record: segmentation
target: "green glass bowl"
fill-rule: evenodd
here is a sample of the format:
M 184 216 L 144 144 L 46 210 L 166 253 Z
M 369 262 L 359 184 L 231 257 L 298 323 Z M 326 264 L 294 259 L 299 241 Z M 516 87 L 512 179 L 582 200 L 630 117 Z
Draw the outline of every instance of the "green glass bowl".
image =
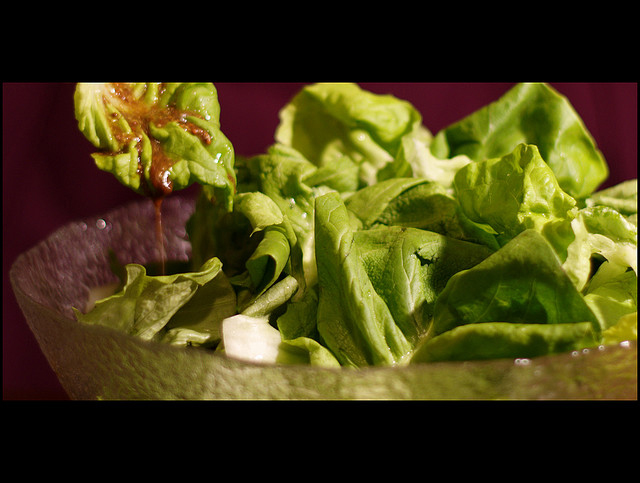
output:
M 637 399 L 637 346 L 635 342 L 531 359 L 433 363 L 398 368 L 332 369 L 305 366 L 265 365 L 234 360 L 201 348 L 184 348 L 144 341 L 105 327 L 82 325 L 75 321 L 71 307 L 84 308 L 91 289 L 117 281 L 109 268 L 108 249 L 113 250 L 123 262 L 147 263 L 158 259 L 154 227 L 153 204 L 149 201 L 140 201 L 124 206 L 105 215 L 69 224 L 17 258 L 10 271 L 11 283 L 19 305 L 44 354 L 70 397 L 78 400 L 111 399 L 127 400 L 140 399 L 235 399 L 304 400 L 381 399 L 460 400 Z M 163 227 L 165 232 L 168 259 L 187 260 L 190 250 L 184 227 L 194 207 L 192 199 L 173 196 L 163 204 Z

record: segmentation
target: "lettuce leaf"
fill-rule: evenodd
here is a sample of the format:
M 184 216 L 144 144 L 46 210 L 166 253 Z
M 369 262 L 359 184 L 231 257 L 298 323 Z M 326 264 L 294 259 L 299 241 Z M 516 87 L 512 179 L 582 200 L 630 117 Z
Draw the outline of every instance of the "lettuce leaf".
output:
M 400 362 L 413 348 L 396 324 L 391 313 L 381 297 L 376 292 L 367 274 L 357 245 L 354 241 L 354 227 L 353 220 L 337 192 L 332 192 L 317 198 L 315 214 L 316 228 L 316 245 L 323 247 L 316 254 L 318 272 L 319 294 L 317 320 L 318 332 L 328 348 L 343 366 L 392 365 Z
M 398 226 L 416 228 L 435 232 L 453 238 L 475 242 L 481 242 L 489 237 L 468 221 L 462 213 L 458 202 L 454 196 L 440 184 L 424 178 L 403 178 L 399 177 L 382 181 L 374 185 L 366 187 L 351 195 L 345 201 L 347 208 L 361 221 L 363 229 L 384 226 Z M 489 246 L 495 246 L 492 237 L 485 244 Z
M 602 343 L 607 345 L 620 343 L 626 341 L 630 341 L 637 340 L 637 312 L 633 312 L 625 315 L 620 318 L 617 323 L 606 330 L 603 333 Z
M 622 269 L 631 268 L 637 276 L 637 226 L 630 222 L 621 214 L 612 208 L 604 206 L 594 206 L 580 211 L 581 218 L 588 234 L 587 239 L 592 254 L 596 254 L 614 264 L 619 265 Z
M 631 270 L 611 269 L 612 262 L 605 261 L 591 280 L 584 297 L 586 302 L 598 317 L 604 330 L 608 329 L 617 324 L 621 317 L 637 311 L 637 275 Z
M 292 246 L 292 253 L 296 261 L 294 273 L 303 292 L 316 281 L 314 227 L 314 209 L 316 197 L 332 189 L 326 186 L 312 184 L 307 181 L 320 170 L 293 148 L 280 144 L 275 144 L 263 155 L 257 156 L 247 161 L 248 169 L 254 173 L 256 188 L 270 198 L 286 218 L 295 237 L 295 242 Z
M 473 223 L 495 236 L 498 245 L 502 246 L 526 229 L 535 229 L 541 233 L 548 224 L 573 218 L 571 211 L 576 205 L 576 200 L 562 190 L 549 166 L 544 161 L 535 145 L 520 144 L 511 152 L 502 157 L 489 159 L 469 164 L 460 169 L 455 176 L 454 182 L 455 194 L 465 216 Z
M 592 324 L 588 322 L 582 322 L 548 325 L 499 322 L 487 322 L 475 324 L 462 325 L 425 341 L 416 350 L 412 356 L 411 363 L 446 361 L 461 361 L 506 358 L 530 358 L 555 353 L 567 352 L 597 345 L 598 339 L 594 332 Z
M 413 346 L 426 331 L 433 315 L 435 302 L 451 276 L 459 271 L 469 269 L 488 257 L 493 252 L 485 246 L 458 240 L 425 230 L 395 226 L 368 229 L 356 232 L 354 236 L 354 244 L 358 249 L 367 274 L 375 291 L 386 304 L 395 322 L 405 337 Z
M 379 177 L 380 180 L 396 177 L 410 177 L 421 178 L 436 183 L 448 192 L 452 190 L 453 179 L 458 170 L 472 162 L 470 158 L 464 154 L 456 155 L 451 158 L 441 159 L 435 156 L 430 149 L 431 137 L 417 136 L 404 136 L 402 140 L 401 146 L 393 162 L 382 170 Z
M 137 264 L 126 264 L 127 276 L 125 286 L 118 292 L 97 302 L 92 310 L 84 315 L 80 310 L 74 309 L 77 320 L 82 323 L 107 326 L 146 340 L 152 340 L 174 342 L 184 345 L 214 345 L 220 338 L 220 325 L 223 319 L 235 313 L 235 293 L 221 269 L 223 264 L 216 258 L 212 258 L 203 265 L 199 271 L 172 275 L 152 276 L 147 275 L 145 267 Z M 185 332 L 178 336 L 183 329 L 191 334 Z
M 601 333 L 606 328 L 564 271 L 554 249 L 539 232 L 529 229 L 521 233 L 499 250 L 472 268 L 453 274 L 435 304 L 433 322 L 412 357 L 411 362 L 510 357 L 530 357 L 597 345 L 601 339 Z
M 489 322 L 529 323 L 538 324 L 557 324 L 579 322 L 590 322 L 598 333 L 604 328 L 562 268 L 560 261 L 553 248 L 541 234 L 534 230 L 526 230 L 488 258 L 471 269 L 453 275 L 436 302 L 433 324 L 429 331 L 433 337 L 460 325 Z
M 200 184 L 208 196 L 230 209 L 236 183 L 233 146 L 220 129 L 219 118 L 220 110 L 215 86 L 209 83 L 143 83 L 129 84 L 107 83 L 78 83 L 74 94 L 75 113 L 79 129 L 99 151 L 91 155 L 98 168 L 111 173 L 122 183 L 140 194 L 158 197 L 185 188 L 194 183 Z
M 252 227 L 251 237 L 258 232 L 263 231 L 263 236 L 251 256 L 246 260 L 245 265 L 252 283 L 253 292 L 257 297 L 262 294 L 278 280 L 285 269 L 290 264 L 291 254 L 291 246 L 296 243 L 295 235 L 281 211 L 271 198 L 260 192 L 239 193 L 235 199 L 235 209 L 247 218 Z
M 295 149 L 311 162 L 319 167 L 348 163 L 356 169 L 360 186 L 376 184 L 380 171 L 393 163 L 405 137 L 415 137 L 425 140 L 432 138 L 429 132 L 423 125 L 421 114 L 409 103 L 390 95 L 380 95 L 369 92 L 352 83 L 320 83 L 304 87 L 280 112 L 280 122 L 275 135 L 276 141 Z
M 591 273 L 591 258 L 595 250 L 577 200 L 561 189 L 552 170 L 542 158 L 536 145 L 520 144 L 510 153 L 502 157 L 475 162 L 465 166 L 456 173 L 453 184 L 457 201 L 460 207 L 460 224 L 468 238 L 476 239 L 495 249 L 503 246 L 524 230 L 533 229 L 541 233 L 554 248 L 568 274 L 577 288 L 581 290 L 585 285 Z
M 637 179 L 631 179 L 597 192 L 585 200 L 586 207 L 603 206 L 607 206 L 614 209 L 620 213 L 627 217 L 637 216 L 637 190 L 638 184 Z M 637 220 L 635 223 L 637 227 Z
M 522 83 L 516 85 L 496 101 L 445 128 L 436 134 L 430 146 L 432 152 L 437 158 L 446 159 L 464 155 L 475 161 L 501 157 L 513 151 L 520 144 L 536 145 L 542 157 L 551 168 L 561 188 L 575 199 L 587 198 L 608 177 L 609 171 L 606 162 L 580 117 L 575 111 L 568 100 L 548 85 L 543 83 Z

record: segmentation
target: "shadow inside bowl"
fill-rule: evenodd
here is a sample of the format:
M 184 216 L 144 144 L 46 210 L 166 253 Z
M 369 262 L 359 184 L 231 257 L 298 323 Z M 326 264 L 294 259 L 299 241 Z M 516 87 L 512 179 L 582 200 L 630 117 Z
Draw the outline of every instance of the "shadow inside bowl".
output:
M 353 399 L 495 400 L 500 399 L 637 399 L 637 342 L 531 359 L 419 364 L 402 368 L 330 369 L 301 366 L 262 365 L 234 360 L 204 349 L 175 347 L 170 345 L 144 341 L 105 327 L 78 324 L 71 307 L 83 308 L 91 289 L 118 281 L 109 266 L 109 250 L 113 250 L 122 263 L 146 263 L 157 261 L 160 255 L 156 241 L 153 203 L 146 200 L 127 205 L 100 216 L 69 224 L 17 258 L 10 271 L 11 284 L 22 311 L 43 352 L 71 399 L 317 399 L 326 400 Z M 176 195 L 163 202 L 163 225 L 167 259 L 186 261 L 191 253 L 184 226 L 194 208 L 193 200 Z

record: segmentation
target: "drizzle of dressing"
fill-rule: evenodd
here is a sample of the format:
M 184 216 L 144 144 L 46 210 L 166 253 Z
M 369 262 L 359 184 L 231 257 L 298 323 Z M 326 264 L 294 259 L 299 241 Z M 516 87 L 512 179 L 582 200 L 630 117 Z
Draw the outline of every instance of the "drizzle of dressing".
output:
M 204 144 L 211 144 L 211 138 L 208 132 L 189 121 L 188 116 L 199 116 L 195 113 L 178 109 L 174 106 L 159 106 L 155 103 L 149 105 L 134 95 L 131 86 L 124 83 L 110 83 L 103 99 L 105 103 L 111 103 L 119 110 L 111 115 L 112 131 L 119 144 L 125 147 L 135 140 L 138 153 L 138 166 L 137 173 L 140 177 L 142 192 L 153 201 L 155 213 L 155 231 L 160 257 L 160 261 L 163 274 L 166 259 L 162 223 L 162 203 L 165 197 L 173 193 L 173 184 L 170 178 L 171 169 L 176 160 L 172 159 L 164 150 L 159 140 L 152 137 L 150 133 L 150 123 L 159 128 L 171 122 L 175 122 L 186 131 L 199 137 Z M 151 141 L 152 157 L 149 173 L 150 177 L 149 182 L 144 178 L 144 171 L 141 159 L 143 133 Z M 125 131 L 119 124 L 120 116 L 124 117 L 132 131 Z M 161 96 L 165 89 L 165 84 L 160 84 L 157 96 Z
M 162 225 L 162 214 L 161 210 L 162 204 L 164 198 L 156 198 L 153 200 L 154 204 L 155 226 L 156 241 L 160 254 L 161 274 L 165 275 L 165 265 L 166 259 L 165 246 Z

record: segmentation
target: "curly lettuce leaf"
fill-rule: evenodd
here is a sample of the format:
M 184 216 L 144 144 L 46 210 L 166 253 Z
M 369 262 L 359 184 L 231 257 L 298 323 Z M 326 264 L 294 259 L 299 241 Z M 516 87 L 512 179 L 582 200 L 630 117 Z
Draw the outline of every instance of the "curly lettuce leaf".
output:
M 597 254 L 610 262 L 619 266 L 623 269 L 630 268 L 637 274 L 637 226 L 629 221 L 626 217 L 614 209 L 607 206 L 593 206 L 581 210 L 579 214 L 588 233 L 587 240 L 593 254 Z
M 185 188 L 194 183 L 199 183 L 210 197 L 230 209 L 236 183 L 233 146 L 220 129 L 219 119 L 220 109 L 215 86 L 209 83 L 78 83 L 74 97 L 75 115 L 81 132 L 100 151 L 91 154 L 98 168 L 111 173 L 124 185 L 143 195 L 160 197 Z
M 431 137 L 417 136 L 403 136 L 401 145 L 392 164 L 383 169 L 379 176 L 380 180 L 397 177 L 412 177 L 421 178 L 438 184 L 448 192 L 451 192 L 454 177 L 458 170 L 472 162 L 470 158 L 462 153 L 451 158 L 441 159 L 435 156 L 430 149 Z
M 348 197 L 345 201 L 347 208 L 352 212 L 361 220 L 363 228 L 367 229 L 379 224 L 387 224 L 383 220 L 391 218 L 395 218 L 393 214 L 397 211 L 390 209 L 390 205 L 402 195 L 417 186 L 422 185 L 429 182 L 427 180 L 416 178 L 393 178 L 362 189 Z M 434 216 L 430 213 L 425 216 Z
M 265 154 L 249 159 L 246 164 L 254 179 L 255 188 L 273 200 L 288 221 L 296 239 L 295 245 L 292 245 L 292 253 L 296 261 L 295 273 L 302 292 L 316 283 L 317 279 L 315 256 L 314 216 L 315 198 L 330 191 L 345 189 L 349 190 L 354 188 L 354 179 L 348 180 L 350 173 L 341 173 L 341 163 L 327 165 L 319 168 L 304 157 L 299 151 L 285 145 L 276 142 Z
M 566 257 L 563 266 L 573 279 L 577 287 L 581 290 L 595 282 L 591 278 L 594 266 L 605 261 L 596 274 L 601 281 L 606 274 L 613 275 L 618 274 L 630 268 L 637 274 L 637 226 L 636 221 L 637 207 L 633 206 L 631 193 L 635 191 L 637 183 L 623 183 L 624 187 L 618 186 L 602 191 L 610 193 L 603 195 L 597 194 L 586 200 L 586 207 L 578 210 L 575 217 L 571 222 L 571 229 L 573 237 L 566 249 Z M 610 194 L 624 192 L 623 198 Z
M 568 100 L 548 85 L 543 83 L 522 83 L 516 85 L 499 99 L 436 133 L 430 146 L 432 153 L 438 158 L 447 159 L 462 155 L 467 156 L 475 162 L 503 156 L 511 152 L 519 144 L 537 145 L 543 159 L 548 163 L 555 175 L 561 188 L 577 200 L 590 196 L 608 176 L 609 170 L 605 160 L 583 122 Z
M 584 299 L 599 319 L 604 330 L 611 328 L 624 316 L 637 311 L 637 275 L 631 270 L 617 268 L 610 261 L 605 261 L 599 268 L 591 280 L 585 293 Z
M 260 296 L 279 279 L 284 270 L 291 262 L 291 246 L 296 244 L 296 239 L 288 221 L 273 200 L 261 192 L 239 193 L 234 200 L 235 209 L 247 218 L 252 228 L 251 236 L 259 232 L 263 235 L 257 246 L 245 263 L 251 282 L 251 286 L 255 296 Z

